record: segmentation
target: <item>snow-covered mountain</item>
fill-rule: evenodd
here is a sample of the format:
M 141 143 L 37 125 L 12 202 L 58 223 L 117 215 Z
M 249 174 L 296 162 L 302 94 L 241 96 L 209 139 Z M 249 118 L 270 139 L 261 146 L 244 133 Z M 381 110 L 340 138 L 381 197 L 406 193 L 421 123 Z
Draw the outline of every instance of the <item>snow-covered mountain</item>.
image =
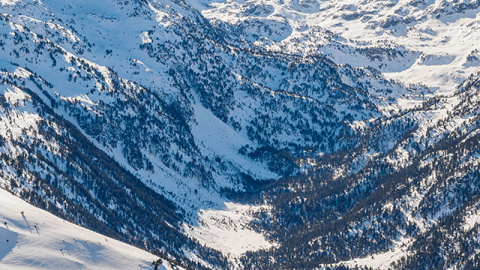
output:
M 478 51 L 480 1 L 343 1 L 133 0 L 77 1 L 38 0 L 0 0 L 0 186 L 23 199 L 62 218 L 155 253 L 187 267 L 211 269 L 244 268 L 275 269 L 337 267 L 450 268 L 475 269 L 478 253 L 476 215 L 479 154 L 477 144 L 480 55 Z
M 2 208 L 0 215 L 1 224 L 0 231 L 0 260 L 2 269 L 92 269 L 153 269 L 152 263 L 157 262 L 159 258 L 147 252 L 94 232 L 85 229 L 61 219 L 45 211 L 32 206 L 9 193 L 4 190 L 0 190 L 0 204 Z M 162 264 L 158 264 L 158 269 L 173 269 L 174 265 L 166 260 L 162 260 Z
M 370 66 L 382 71 L 386 77 L 414 84 L 425 84 L 445 93 L 453 90 L 472 73 L 478 71 L 478 49 L 479 28 L 478 14 L 480 2 L 471 0 L 449 1 L 424 1 L 410 0 L 388 1 L 351 1 L 347 0 L 333 1 L 299 0 L 227 1 L 203 0 L 201 7 L 204 16 L 214 21 L 219 21 L 238 27 L 242 37 L 251 41 L 257 46 L 266 47 L 270 50 L 306 55 L 325 55 L 337 63 L 343 63 L 359 67 Z

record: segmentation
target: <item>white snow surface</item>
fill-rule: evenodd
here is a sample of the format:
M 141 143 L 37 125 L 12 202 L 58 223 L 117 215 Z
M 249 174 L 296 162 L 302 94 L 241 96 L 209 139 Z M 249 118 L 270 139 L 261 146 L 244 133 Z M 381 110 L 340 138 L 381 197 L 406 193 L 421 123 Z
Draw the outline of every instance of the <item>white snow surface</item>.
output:
M 197 143 L 205 154 L 216 155 L 233 163 L 242 168 L 243 170 L 248 171 L 255 177 L 259 179 L 277 179 L 279 176 L 268 170 L 264 164 L 252 162 L 253 160 L 239 154 L 239 148 L 252 142 L 247 138 L 238 133 L 230 126 L 226 124 L 212 114 L 213 113 L 201 105 L 198 101 L 194 107 L 197 124 L 192 126 L 192 133 Z M 222 185 L 222 183 L 217 184 Z
M 276 244 L 269 241 L 261 234 L 253 230 L 248 224 L 254 220 L 252 214 L 261 208 L 266 206 L 259 206 L 243 205 L 231 202 L 227 202 L 223 210 L 211 209 L 202 210 L 199 214 L 199 223 L 196 227 L 184 223 L 184 228 L 187 234 L 197 239 L 200 243 L 217 250 L 221 250 L 225 254 L 234 259 L 239 257 L 247 251 L 255 251 L 261 249 L 268 249 Z
M 4 190 L 0 188 L 0 269 L 4 270 L 33 269 L 37 270 L 68 269 L 101 269 L 130 270 L 137 269 L 142 270 L 153 269 L 152 261 L 158 259 L 155 255 L 113 239 L 86 229 L 61 219 L 45 211 L 33 206 Z M 158 269 L 172 269 L 168 262 L 164 262 Z
M 323 267 L 333 267 L 341 265 L 350 267 L 354 268 L 356 267 L 363 266 L 370 267 L 374 269 L 391 269 L 390 264 L 393 262 L 398 261 L 401 257 L 406 255 L 407 248 L 414 242 L 408 238 L 402 238 L 395 242 L 395 247 L 389 251 L 362 258 L 357 258 L 347 261 L 340 262 L 332 265 L 323 265 Z

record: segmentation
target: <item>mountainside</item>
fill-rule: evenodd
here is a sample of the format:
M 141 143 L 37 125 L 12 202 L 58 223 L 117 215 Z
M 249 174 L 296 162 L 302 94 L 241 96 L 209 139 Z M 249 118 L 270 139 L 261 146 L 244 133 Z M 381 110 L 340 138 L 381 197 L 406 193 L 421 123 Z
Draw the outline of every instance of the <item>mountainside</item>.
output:
M 322 164 L 305 175 L 279 181 L 267 196 L 269 203 L 274 206 L 262 228 L 273 240 L 287 244 L 266 253 L 250 254 L 246 265 L 268 264 L 270 268 L 290 268 L 301 263 L 302 267 L 313 268 L 319 265 L 359 265 L 389 267 L 393 269 L 474 269 L 478 268 L 478 184 L 478 150 L 478 103 L 479 87 L 478 78 L 472 78 L 463 84 L 458 93 L 452 97 L 432 100 L 419 109 L 406 114 L 392 123 L 379 122 L 375 129 L 383 136 L 385 130 L 411 127 L 399 141 L 389 151 L 372 155 L 368 153 L 370 139 L 359 145 L 355 152 L 357 157 L 341 152 L 323 156 L 315 163 Z M 411 125 L 411 118 L 429 115 L 443 115 L 429 125 Z M 281 259 L 269 264 L 272 253 Z M 265 216 L 266 212 L 259 212 L 260 217 Z
M 471 74 L 478 71 L 479 59 L 478 49 L 479 27 L 478 14 L 480 7 L 480 2 L 473 0 L 462 0 L 456 1 L 444 0 L 352 1 L 345 0 L 335 1 L 295 0 L 279 1 L 275 0 L 263 1 L 214 1 L 204 0 L 200 6 L 205 17 L 236 27 L 242 37 L 253 42 L 255 46 L 266 47 L 270 50 L 306 55 L 324 55 L 339 64 L 343 63 L 359 67 L 370 66 L 379 70 L 387 77 L 414 84 L 424 84 L 444 93 L 451 92 Z
M 152 269 L 152 262 L 159 258 L 147 252 L 115 240 L 92 232 L 60 219 L 42 210 L 31 206 L 3 190 L 0 190 L 0 203 L 3 207 L 0 216 L 2 223 L 0 229 L 0 239 L 3 243 L 0 247 L 0 257 L 2 269 L 127 269 Z M 174 265 L 167 261 L 159 265 L 159 269 L 173 269 Z
M 370 267 L 401 269 L 438 268 L 476 269 L 479 250 L 478 237 L 478 145 L 480 56 L 478 52 L 480 1 L 331 1 L 258 1 L 108 0 L 102 1 L 0 0 L 0 186 L 32 204 L 85 227 L 160 255 L 164 258 L 195 269 L 266 269 Z

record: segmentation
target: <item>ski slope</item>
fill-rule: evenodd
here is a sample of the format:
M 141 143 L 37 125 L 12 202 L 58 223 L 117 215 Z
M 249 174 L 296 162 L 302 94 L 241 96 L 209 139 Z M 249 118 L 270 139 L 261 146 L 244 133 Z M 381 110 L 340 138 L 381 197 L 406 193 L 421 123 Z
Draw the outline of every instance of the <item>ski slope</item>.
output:
M 45 211 L 33 206 L 4 190 L 0 188 L 0 269 L 4 270 L 33 269 L 37 270 L 46 269 L 113 269 L 118 270 L 122 269 L 129 270 L 137 269 L 142 270 L 153 269 L 152 261 L 158 259 L 155 255 L 83 228 L 63 220 Z M 166 262 L 157 269 L 175 269 Z

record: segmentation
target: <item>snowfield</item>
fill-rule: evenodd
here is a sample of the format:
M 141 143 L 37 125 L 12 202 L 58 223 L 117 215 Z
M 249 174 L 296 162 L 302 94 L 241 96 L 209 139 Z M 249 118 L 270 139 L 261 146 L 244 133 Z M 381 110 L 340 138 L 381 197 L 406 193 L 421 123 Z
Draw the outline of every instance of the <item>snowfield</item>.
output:
M 1 207 L 0 216 L 0 269 L 4 270 L 33 269 L 37 270 L 44 269 L 113 269 L 118 270 L 122 269 L 129 270 L 137 269 L 142 270 L 153 269 L 152 261 L 158 259 L 155 255 L 113 239 L 99 234 L 63 220 L 45 211 L 30 205 L 17 197 L 0 188 L 0 203 Z M 159 269 L 174 269 L 165 261 Z
M 184 225 L 185 231 L 191 236 L 195 238 L 203 244 L 215 249 L 219 250 L 233 258 L 238 258 L 247 251 L 255 251 L 261 249 L 267 249 L 273 246 L 274 243 L 267 241 L 263 235 L 253 230 L 249 225 L 253 220 L 252 213 L 256 212 L 263 206 L 256 206 L 244 205 L 227 202 L 224 210 L 216 210 L 214 209 L 202 210 L 199 215 L 199 222 L 198 226 Z

